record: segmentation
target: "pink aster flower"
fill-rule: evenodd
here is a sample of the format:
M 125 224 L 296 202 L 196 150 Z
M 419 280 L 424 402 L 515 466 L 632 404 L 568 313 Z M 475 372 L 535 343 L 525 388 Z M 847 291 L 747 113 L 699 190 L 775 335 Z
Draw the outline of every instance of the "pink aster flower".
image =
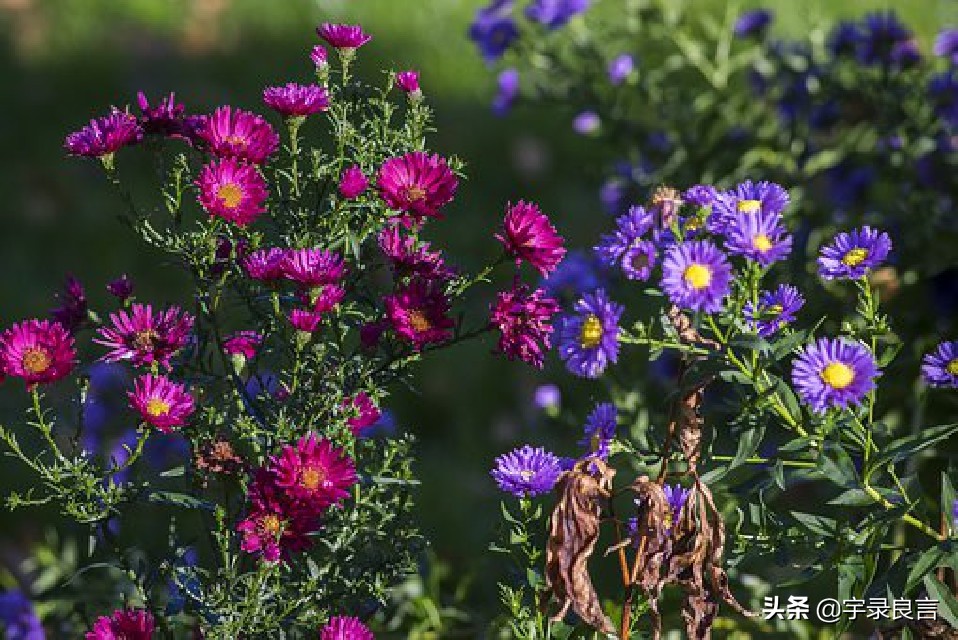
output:
M 331 311 L 345 298 L 345 290 L 341 287 L 337 285 L 323 285 L 321 288 L 312 290 L 309 297 L 313 305 L 313 312 L 321 314 Z
M 307 288 L 312 288 L 328 284 L 333 284 L 341 280 L 345 272 L 345 263 L 341 256 L 331 251 L 317 248 L 288 250 L 282 264 L 282 269 L 285 277 Z
M 407 93 L 413 93 L 420 92 L 419 77 L 418 71 L 408 70 L 396 73 L 396 86 L 401 90 Z
M 224 352 L 228 355 L 235 356 L 241 356 L 249 360 L 254 358 L 264 339 L 262 334 L 254 331 L 238 331 L 226 337 L 223 343 Z
M 412 236 L 403 236 L 397 225 L 389 225 L 381 231 L 378 239 L 380 247 L 390 264 L 396 277 L 417 276 L 430 280 L 444 280 L 449 278 L 453 275 L 453 271 L 445 265 L 441 252 L 430 251 L 430 244 L 426 242 L 421 242 Z
M 216 109 L 212 115 L 205 117 L 196 135 L 209 146 L 210 152 L 219 157 L 233 157 L 256 164 L 263 164 L 275 151 L 279 144 L 279 138 L 269 123 L 261 116 L 239 109 L 235 109 L 229 106 L 223 106 Z
M 89 124 L 81 129 L 68 135 L 65 140 L 64 147 L 72 155 L 95 157 L 111 155 L 122 147 L 135 145 L 142 140 L 143 130 L 136 117 L 129 113 L 114 108 L 109 115 L 91 120 Z
M 551 348 L 551 336 L 554 330 L 550 320 L 561 308 L 554 299 L 547 297 L 544 290 L 540 289 L 530 292 L 528 287 L 520 284 L 511 290 L 498 293 L 496 302 L 491 306 L 491 322 L 501 332 L 497 350 L 511 359 L 519 359 L 541 369 L 544 363 L 544 352 Z
M 348 417 L 346 421 L 355 436 L 359 436 L 362 431 L 374 425 L 380 418 L 382 414 L 372 399 L 363 390 L 352 397 L 344 399 L 341 407 Z
M 317 30 L 317 34 L 330 45 L 337 49 L 357 49 L 370 41 L 372 37 L 364 32 L 361 26 L 355 25 L 324 23 Z
M 269 248 L 255 251 L 246 256 L 242 263 L 243 267 L 250 278 L 266 283 L 271 283 L 279 280 L 284 277 L 283 264 L 287 254 L 287 250 L 278 248 Z
M 503 232 L 495 236 L 504 246 L 507 252 L 516 259 L 517 265 L 524 260 L 538 270 L 544 276 L 552 272 L 560 263 L 566 252 L 563 246 L 563 238 L 559 235 L 547 216 L 540 211 L 536 204 L 519 201 L 516 205 L 508 205 L 504 220 Z
M 292 497 L 304 503 L 317 512 L 340 502 L 349 496 L 349 490 L 357 481 L 354 463 L 344 451 L 332 445 L 330 441 L 311 433 L 301 438 L 295 445 L 286 445 L 280 454 L 271 458 L 270 470 L 275 474 L 276 486 L 282 488 Z
M 320 640 L 374 640 L 374 635 L 370 629 L 361 622 L 357 617 L 336 616 L 331 618 L 327 624 L 323 628 L 320 633 Z
M 380 321 L 381 322 L 367 322 L 360 327 L 359 335 L 362 346 L 367 349 L 373 349 L 377 347 L 382 335 L 388 327 L 388 323 Z
M 161 99 L 155 106 L 151 106 L 150 102 L 143 91 L 138 91 L 137 96 L 137 103 L 142 115 L 140 121 L 145 132 L 149 134 L 164 136 L 185 138 L 189 140 L 188 131 L 184 122 L 184 116 L 185 108 L 183 104 L 176 102 L 175 93 L 171 92 L 167 97 Z
M 152 640 L 155 630 L 155 624 L 153 616 L 149 611 L 138 609 L 115 610 L 111 616 L 102 616 L 96 620 L 92 629 L 84 635 L 86 640 Z
M 107 362 L 114 362 L 128 360 L 137 366 L 146 366 L 158 363 L 169 370 L 171 357 L 184 347 L 194 322 L 193 316 L 183 311 L 178 306 L 172 306 L 162 311 L 154 312 L 152 305 L 135 303 L 128 310 L 122 309 L 110 315 L 111 324 L 100 328 L 94 341 L 109 348 L 110 352 L 101 359 Z
M 366 191 L 370 183 L 358 165 L 353 165 L 342 172 L 339 183 L 338 189 L 343 198 L 353 200 Z
M 377 184 L 382 197 L 390 208 L 406 213 L 415 218 L 435 217 L 442 218 L 439 209 L 451 201 L 458 186 L 458 180 L 449 168 L 445 159 L 438 155 L 431 155 L 421 152 L 411 152 L 402 156 L 391 158 L 384 162 L 378 173 Z
M 268 195 L 265 180 L 255 167 L 238 161 L 234 158 L 228 157 L 213 161 L 203 167 L 196 183 L 199 188 L 199 202 L 210 215 L 244 226 L 256 220 L 258 216 L 267 210 L 263 205 Z
M 306 333 L 313 333 L 318 329 L 323 317 L 321 313 L 316 313 L 308 309 L 301 309 L 297 308 L 292 310 L 289 315 L 289 320 L 292 326 L 299 331 Z
M 402 338 L 412 343 L 417 350 L 430 343 L 443 342 L 451 336 L 450 330 L 456 323 L 446 315 L 449 310 L 449 301 L 439 287 L 421 280 L 415 280 L 409 286 L 393 295 L 388 296 L 384 299 L 388 318 L 394 331 Z
M 163 376 L 149 374 L 138 377 L 134 382 L 134 390 L 128 394 L 131 407 L 139 413 L 144 421 L 156 427 L 164 433 L 170 433 L 174 427 L 183 426 L 195 409 L 194 399 L 186 390 L 184 385 L 174 382 Z
M 328 55 L 326 49 L 321 45 L 315 45 L 310 52 L 310 58 L 317 69 L 325 69 L 328 65 Z
M 266 105 L 286 117 L 303 117 L 327 110 L 329 106 L 329 94 L 325 88 L 315 84 L 303 85 L 295 83 L 289 83 L 284 86 L 278 87 L 267 87 L 263 92 L 263 99 Z
M 318 513 L 295 501 L 277 485 L 277 477 L 272 473 L 262 468 L 255 471 L 248 495 L 251 506 L 246 518 L 237 525 L 237 531 L 242 535 L 241 548 L 244 552 L 261 555 L 266 562 L 276 562 L 283 556 L 308 549 L 311 545 L 309 535 L 319 528 Z
M 6 375 L 23 378 L 26 384 L 30 388 L 37 384 L 47 384 L 65 377 L 72 371 L 76 358 L 73 339 L 61 323 L 44 320 L 30 319 L 14 325 L 0 335 L 0 367 Z

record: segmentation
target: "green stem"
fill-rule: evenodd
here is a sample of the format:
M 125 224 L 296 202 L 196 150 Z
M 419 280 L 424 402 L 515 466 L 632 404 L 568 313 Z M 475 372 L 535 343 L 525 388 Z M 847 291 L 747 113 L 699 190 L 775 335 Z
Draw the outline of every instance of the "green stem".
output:
M 906 513 L 901 516 L 901 520 L 936 540 L 941 541 L 945 540 L 945 536 L 940 534 L 925 523 Z M 890 510 L 896 507 L 886 499 L 873 488 L 869 484 L 865 483 L 863 487 L 864 492 L 886 509 Z
M 750 457 L 741 462 L 748 464 L 773 464 L 778 462 L 786 466 L 804 468 L 817 468 L 818 463 L 810 461 L 786 460 L 780 460 L 757 457 Z M 734 460 L 734 456 L 714 455 L 711 458 L 718 461 L 726 462 Z

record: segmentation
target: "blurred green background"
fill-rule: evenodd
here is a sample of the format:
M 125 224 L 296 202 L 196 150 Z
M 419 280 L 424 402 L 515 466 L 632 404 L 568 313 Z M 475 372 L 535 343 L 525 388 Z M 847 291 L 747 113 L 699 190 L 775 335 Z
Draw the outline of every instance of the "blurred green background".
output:
M 444 222 L 432 229 L 437 242 L 468 269 L 481 265 L 495 250 L 490 237 L 506 201 L 522 198 L 538 201 L 575 246 L 588 247 L 606 223 L 596 195 L 606 156 L 589 141 L 572 134 L 569 113 L 517 112 L 500 120 L 487 107 L 494 89 L 494 74 L 485 68 L 465 34 L 480 0 L 17 0 L 0 0 L 2 101 L 0 175 L 0 324 L 47 312 L 66 273 L 73 273 L 86 284 L 93 309 L 106 303 L 103 283 L 125 271 L 136 281 L 140 298 L 161 301 L 181 299 L 184 283 L 116 221 L 122 205 L 92 164 L 67 158 L 61 148 L 63 136 L 112 104 L 124 106 L 142 89 L 153 98 L 174 90 L 189 112 L 201 113 L 222 102 L 261 111 L 260 92 L 264 85 L 309 78 L 308 50 L 318 41 L 312 28 L 322 20 L 360 22 L 376 37 L 360 56 L 368 74 L 385 67 L 420 69 L 424 91 L 437 116 L 433 149 L 465 159 L 469 176 Z M 399 424 L 420 436 L 419 469 L 423 482 L 419 504 L 420 520 L 439 557 L 450 563 L 454 576 L 483 576 L 472 595 L 476 604 L 494 598 L 492 568 L 484 550 L 492 536 L 498 498 L 487 472 L 494 456 L 522 441 L 543 439 L 548 430 L 571 446 L 579 425 L 561 425 L 537 415 L 530 402 L 536 383 L 553 380 L 568 390 L 573 384 L 554 363 L 543 374 L 490 357 L 491 341 L 444 352 L 427 363 L 415 390 L 397 389 L 393 404 Z M 926 53 L 937 29 L 958 19 L 958 4 L 952 0 L 779 0 L 741 3 L 735 9 L 764 5 L 776 10 L 775 34 L 788 36 L 873 9 L 895 8 L 916 31 Z M 0 515 L 0 531 L 9 539 L 30 525 L 33 514 Z M 703 12 L 726 13 L 724 0 L 688 0 L 685 4 Z M 581 417 L 588 408 L 583 396 L 599 388 L 580 385 L 572 411 Z M 15 463 L 0 458 L 0 484 L 19 473 Z M 3 394 L 0 410 L 13 400 Z

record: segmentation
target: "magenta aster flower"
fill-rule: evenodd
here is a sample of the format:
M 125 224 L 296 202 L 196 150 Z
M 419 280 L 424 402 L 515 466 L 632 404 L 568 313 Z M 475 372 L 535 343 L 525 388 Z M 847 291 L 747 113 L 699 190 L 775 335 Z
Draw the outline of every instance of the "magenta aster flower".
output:
M 604 289 L 599 289 L 592 293 L 584 294 L 574 307 L 575 314 L 563 318 L 559 326 L 559 355 L 565 361 L 567 370 L 580 377 L 596 378 L 602 374 L 609 364 L 617 361 L 619 349 L 619 321 L 624 308 L 608 299 Z
M 420 92 L 419 77 L 418 71 L 408 70 L 396 73 L 396 86 L 401 90 L 407 93 L 413 93 Z
M 892 241 L 886 233 L 865 226 L 847 233 L 839 233 L 830 244 L 822 247 L 818 260 L 819 274 L 824 280 L 860 278 L 879 265 L 886 259 L 892 248 Z
M 431 155 L 421 152 L 411 152 L 401 156 L 392 158 L 385 161 L 378 172 L 377 185 L 382 197 L 389 207 L 417 218 L 433 217 L 442 218 L 439 209 L 451 201 L 458 186 L 458 180 L 449 168 L 445 159 L 438 155 Z
M 285 275 L 283 267 L 288 250 L 277 248 L 269 248 L 255 251 L 246 256 L 242 263 L 247 275 L 251 278 L 266 283 L 271 283 L 282 279 Z
M 366 429 L 376 424 L 381 416 L 381 412 L 372 399 L 366 392 L 361 391 L 352 397 L 344 399 L 341 407 L 347 416 L 346 423 L 357 437 Z
M 355 25 L 324 23 L 317 30 L 317 34 L 331 46 L 337 49 L 357 49 L 370 41 L 372 37 L 364 32 L 361 26 Z
M 238 161 L 234 158 L 228 157 L 213 161 L 204 166 L 196 182 L 199 189 L 199 202 L 210 215 L 244 226 L 256 220 L 259 215 L 267 210 L 263 205 L 268 194 L 265 180 L 255 167 Z
M 125 273 L 119 277 L 106 284 L 106 288 L 109 293 L 118 299 L 121 304 L 125 303 L 132 295 L 134 290 L 134 286 L 132 281 Z
M 419 276 L 427 280 L 444 280 L 450 278 L 454 271 L 445 265 L 441 251 L 431 251 L 429 242 L 421 242 L 412 236 L 403 236 L 397 225 L 388 225 L 381 231 L 378 239 L 380 247 L 389 262 L 396 277 Z
M 129 360 L 136 366 L 147 366 L 157 363 L 168 369 L 170 368 L 170 359 L 185 345 L 194 322 L 193 316 L 183 311 L 178 306 L 172 306 L 160 312 L 154 312 L 152 305 L 135 303 L 128 309 L 120 310 L 110 315 L 111 324 L 100 328 L 94 341 L 109 348 L 110 352 L 101 359 L 107 362 Z
M 65 377 L 72 371 L 76 358 L 73 339 L 65 328 L 59 323 L 46 320 L 31 319 L 15 324 L 0 335 L 0 369 L 5 375 L 23 378 L 26 385 L 32 387 L 37 384 L 47 384 Z
M 311 433 L 301 438 L 295 445 L 286 445 L 280 454 L 271 458 L 270 468 L 276 479 L 276 486 L 282 488 L 292 497 L 307 504 L 316 512 L 320 511 L 349 497 L 349 490 L 357 481 L 354 463 L 344 451 L 332 445 L 330 441 Z
M 388 296 L 384 299 L 387 315 L 394 331 L 402 338 L 412 343 L 417 350 L 430 343 L 444 342 L 451 336 L 450 330 L 456 323 L 446 315 L 449 309 L 449 301 L 440 288 L 420 280 L 414 280 L 410 285 L 395 294 Z
M 794 386 L 800 397 L 817 413 L 824 413 L 829 407 L 847 408 L 851 405 L 857 405 L 875 386 L 875 380 L 880 374 L 875 358 L 869 349 L 859 342 L 841 338 L 822 338 L 807 346 L 793 363 L 792 378 Z
M 345 263 L 341 256 L 332 251 L 316 248 L 288 250 L 282 264 L 283 275 L 287 278 L 306 288 L 312 288 L 335 283 L 341 280 L 345 272 Z
M 374 634 L 358 618 L 342 616 L 331 617 L 328 623 L 324 626 L 320 633 L 320 640 L 374 640 Z
M 149 374 L 138 377 L 134 382 L 134 390 L 128 394 L 131 407 L 139 413 L 144 421 L 156 427 L 164 433 L 170 433 L 174 427 L 183 426 L 195 409 L 193 397 L 187 392 L 184 385 L 174 382 L 163 376 Z
M 550 492 L 563 472 L 562 463 L 558 457 L 542 448 L 536 448 L 526 445 L 496 458 L 496 465 L 491 474 L 500 490 L 521 498 L 535 496 Z
M 313 306 L 313 311 L 317 313 L 326 313 L 334 309 L 345 298 L 345 290 L 341 287 L 337 285 L 323 285 L 321 288 L 313 290 L 311 294 Z
M 306 333 L 314 333 L 319 327 L 322 321 L 323 316 L 308 309 L 301 309 L 297 308 L 292 310 L 289 314 L 289 320 L 292 326 L 299 331 Z
M 317 69 L 325 69 L 328 65 L 328 55 L 326 49 L 321 45 L 315 45 L 311 50 L 310 55 L 310 59 Z
M 189 138 L 184 119 L 185 106 L 176 102 L 175 93 L 171 92 L 167 97 L 161 99 L 156 106 L 152 106 L 144 92 L 139 91 L 137 95 L 137 103 L 142 115 L 140 120 L 145 133 L 163 136 Z
M 271 126 L 263 117 L 250 112 L 228 106 L 220 106 L 211 116 L 206 116 L 196 133 L 199 138 L 207 144 L 214 155 L 222 157 L 231 157 L 257 164 L 263 164 L 275 151 L 279 144 L 279 138 Z
M 95 157 L 111 155 L 122 147 L 134 145 L 141 141 L 144 133 L 136 117 L 129 113 L 114 108 L 109 115 L 91 120 L 89 124 L 81 129 L 68 135 L 65 140 L 64 147 L 72 155 Z
M 326 111 L 329 107 L 329 94 L 325 88 L 315 84 L 303 85 L 292 82 L 280 87 L 267 87 L 263 92 L 263 99 L 266 105 L 286 117 L 305 117 L 322 111 Z
M 750 328 L 757 331 L 760 336 L 767 337 L 773 335 L 786 325 L 794 321 L 797 313 L 806 302 L 796 287 L 786 284 L 782 284 L 774 291 L 760 291 L 758 305 L 754 304 L 750 301 L 746 303 L 743 309 L 743 314 Z
M 85 636 L 85 640 L 152 640 L 155 630 L 155 623 L 152 614 L 148 611 L 137 609 L 116 610 L 110 617 L 102 616 L 96 620 L 91 631 L 87 632 Z
M 537 205 L 520 201 L 514 205 L 508 205 L 504 220 L 502 233 L 495 236 L 503 244 L 508 254 L 515 257 L 517 265 L 522 261 L 526 261 L 545 276 L 554 271 L 566 253 L 562 239 L 546 215 L 541 212 Z
M 551 336 L 554 330 L 550 320 L 558 312 L 560 307 L 554 299 L 547 297 L 544 290 L 540 288 L 530 292 L 529 288 L 518 283 L 512 290 L 498 293 L 496 302 L 491 307 L 491 322 L 500 332 L 498 351 L 511 359 L 519 359 L 537 368 L 542 368 L 544 363 L 544 353 L 551 348 Z
M 237 531 L 242 535 L 241 548 L 245 553 L 258 554 L 268 562 L 276 562 L 283 556 L 308 549 L 311 545 L 309 534 L 315 532 L 319 526 L 317 512 L 294 500 L 278 487 L 276 475 L 262 468 L 255 471 L 248 495 L 250 509 L 246 518 L 237 525 Z
M 253 359 L 256 355 L 259 348 L 262 345 L 264 337 L 261 333 L 253 331 L 238 331 L 226 337 L 223 343 L 223 350 L 227 355 L 236 356 L 241 356 L 248 360 Z
M 66 279 L 62 293 L 57 296 L 60 303 L 59 307 L 51 311 L 51 316 L 72 334 L 87 319 L 88 305 L 84 289 L 81 282 L 72 275 L 68 275 Z
M 360 166 L 353 165 L 342 172 L 339 182 L 338 189 L 343 198 L 351 200 L 356 198 L 365 192 L 368 187 L 369 183 Z
M 759 212 L 752 214 L 744 214 L 731 219 L 728 224 L 725 234 L 726 238 L 725 246 L 729 253 L 742 256 L 766 266 L 783 259 L 791 252 L 792 238 L 782 223 L 781 214 Z
M 942 387 L 958 388 L 958 341 L 940 343 L 935 351 L 924 356 L 921 369 L 923 377 L 931 386 Z
M 720 311 L 724 306 L 724 300 L 730 289 L 732 270 L 724 254 L 709 241 L 701 240 L 674 245 L 668 250 L 663 261 L 662 288 L 669 297 L 672 303 L 683 308 L 712 313 Z

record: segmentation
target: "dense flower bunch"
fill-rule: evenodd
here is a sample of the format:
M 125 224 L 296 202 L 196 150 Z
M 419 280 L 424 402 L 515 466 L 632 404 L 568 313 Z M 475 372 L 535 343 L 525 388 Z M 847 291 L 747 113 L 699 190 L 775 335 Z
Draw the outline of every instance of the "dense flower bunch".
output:
M 920 408 L 953 401 L 948 390 L 958 389 L 958 346 L 951 340 L 926 350 L 922 366 L 894 361 L 903 345 L 880 306 L 879 272 L 896 254 L 889 233 L 867 226 L 839 233 L 819 245 L 816 268 L 819 283 L 806 290 L 786 281 L 793 237 L 787 221 L 794 215 L 791 193 L 776 183 L 745 181 L 726 190 L 710 185 L 657 190 L 647 206 L 632 206 L 597 243 L 593 253 L 614 272 L 604 286 L 583 293 L 562 322 L 558 349 L 569 373 L 579 377 L 609 379 L 610 399 L 598 402 L 586 418 L 578 450 L 566 458 L 528 443 L 496 459 L 491 475 L 500 489 L 518 499 L 518 504 L 504 503 L 505 541 L 497 547 L 520 564 L 519 582 L 500 585 L 516 637 L 545 638 L 576 623 L 626 639 L 649 627 L 657 639 L 671 614 L 658 606 L 665 586 L 683 592 L 682 618 L 689 638 L 707 638 L 721 606 L 743 615 L 734 624 L 751 631 L 750 613 L 729 589 L 729 580 L 759 606 L 761 593 L 775 593 L 775 581 L 820 577 L 824 557 L 843 577 L 832 590 L 839 601 L 887 590 L 896 597 L 954 599 L 936 568 L 953 561 L 955 492 L 945 471 L 932 492 L 920 486 L 913 457 L 958 432 L 958 424 L 904 423 L 901 418 L 921 409 L 883 400 L 896 375 L 920 376 Z M 816 321 L 804 304 L 824 287 L 841 287 L 856 294 L 857 304 Z M 619 587 L 592 580 L 604 554 L 622 570 Z M 791 492 L 810 484 L 823 499 L 798 511 Z M 627 309 L 613 300 L 641 297 L 638 321 L 626 324 Z M 860 635 L 883 624 L 845 619 L 838 625 Z M 547 527 L 543 527 L 544 508 L 532 500 L 551 493 L 556 499 Z M 746 586 L 726 567 L 754 566 Z M 945 621 L 908 623 L 917 634 L 949 622 Z M 632 381 L 649 369 L 654 371 L 653 389 Z M 535 603 L 552 601 L 551 621 Z M 589 564 L 587 559 L 609 538 L 613 542 Z M 849 536 L 872 542 L 842 548 Z M 639 350 L 628 359 L 620 351 L 624 346 Z M 607 607 L 617 590 L 619 610 Z M 907 582 L 895 579 L 898 571 L 910 573 Z M 776 573 L 764 571 L 774 557 Z
M 105 285 L 115 307 L 106 313 L 72 276 L 49 319 L 26 319 L 0 331 L 0 375 L 21 380 L 30 397 L 24 429 L 0 428 L 0 439 L 36 478 L 34 491 L 8 499 L 12 507 L 51 503 L 90 530 L 91 550 L 79 563 L 119 569 L 102 595 L 77 594 L 79 605 L 51 610 L 46 620 L 68 636 L 98 640 L 160 637 L 275 638 L 372 639 L 365 622 L 384 604 L 388 590 L 416 567 L 423 542 L 412 521 L 411 437 L 378 429 L 385 398 L 427 352 L 495 332 L 501 354 L 540 368 L 551 342 L 558 302 L 543 289 L 523 282 L 523 268 L 542 276 L 554 272 L 564 257 L 563 239 L 535 203 L 509 204 L 497 233 L 499 257 L 475 277 L 450 264 L 446 255 L 426 239 L 430 226 L 442 220 L 460 185 L 460 162 L 425 150 L 430 117 L 417 71 L 390 74 L 384 86 L 371 86 L 351 75 L 351 63 L 372 37 L 355 25 L 323 24 L 316 33 L 338 53 L 336 65 L 320 43 L 307 55 L 314 78 L 265 87 L 261 100 L 279 119 L 228 105 L 190 116 L 172 93 L 154 105 L 140 92 L 138 114 L 117 108 L 65 139 L 68 153 L 97 159 L 127 205 L 129 222 L 138 236 L 191 278 L 193 297 L 180 305 L 140 300 L 127 275 Z M 125 186 L 124 150 L 148 139 L 157 150 L 158 174 L 166 177 L 153 202 L 139 202 Z M 494 266 L 506 266 L 510 284 L 494 296 L 488 316 L 471 322 L 456 309 L 478 283 L 488 283 Z M 138 532 L 144 514 L 154 530 L 169 531 L 167 549 L 148 549 Z M 11 615 L 25 629 L 35 627 L 33 610 L 11 600 Z M 106 420 L 108 388 L 115 389 L 115 417 Z M 7 379 L 6 391 L 20 399 L 24 388 Z M 79 611 L 95 622 L 81 630 Z

